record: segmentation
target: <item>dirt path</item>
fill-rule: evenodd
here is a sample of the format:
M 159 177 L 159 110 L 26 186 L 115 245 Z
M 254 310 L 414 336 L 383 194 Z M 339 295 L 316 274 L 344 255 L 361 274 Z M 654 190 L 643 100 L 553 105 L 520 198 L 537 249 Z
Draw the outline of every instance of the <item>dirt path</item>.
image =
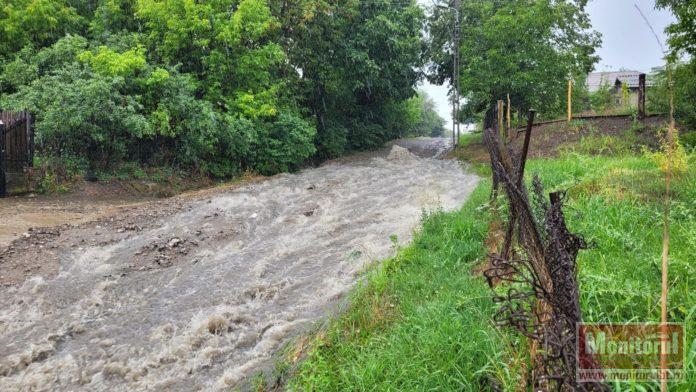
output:
M 67 224 L 82 224 L 106 216 L 114 215 L 122 208 L 141 203 L 143 200 L 131 198 L 111 198 L 104 200 L 88 200 L 80 198 L 75 199 L 72 195 L 53 197 L 11 197 L 0 200 L 0 248 L 4 247 L 27 232 L 30 228 L 43 227 L 52 227 Z
M 400 243 L 408 241 L 424 209 L 460 207 L 477 182 L 477 177 L 465 173 L 457 162 L 417 157 L 396 146 L 387 157 L 386 152 L 337 161 L 293 175 L 287 174 L 236 188 L 209 191 L 128 207 L 119 214 L 79 225 L 32 231 L 6 249 L 0 258 L 0 390 L 227 390 L 269 363 L 275 351 L 290 337 L 305 330 L 329 311 L 350 288 L 367 264 L 392 254 L 394 235 Z M 423 155 L 440 155 L 443 139 L 423 139 L 417 142 Z

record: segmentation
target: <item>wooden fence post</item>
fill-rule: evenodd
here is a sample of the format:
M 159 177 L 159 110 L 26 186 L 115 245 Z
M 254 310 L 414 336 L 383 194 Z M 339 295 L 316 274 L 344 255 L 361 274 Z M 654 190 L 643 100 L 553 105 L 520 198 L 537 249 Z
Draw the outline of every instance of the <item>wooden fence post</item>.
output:
M 533 125 L 535 114 L 535 110 L 529 110 L 522 151 L 520 157 L 520 161 L 518 170 L 518 174 L 517 185 L 520 186 L 523 184 L 524 172 L 527 158 Z
M 510 96 L 511 95 L 507 94 L 507 128 L 510 129 L 511 129 L 511 105 Z
M 502 143 L 507 139 L 508 133 L 504 123 L 504 100 L 497 100 L 497 118 L 499 136 Z
M 569 123 L 572 119 L 572 80 L 568 80 L 568 87 L 567 108 L 567 119 Z
M 645 103 L 646 97 L 646 74 L 640 74 L 639 77 L 638 100 L 638 118 L 642 120 L 646 117 Z
M 6 197 L 6 185 L 5 162 L 5 125 L 1 119 L 0 122 L 0 197 Z

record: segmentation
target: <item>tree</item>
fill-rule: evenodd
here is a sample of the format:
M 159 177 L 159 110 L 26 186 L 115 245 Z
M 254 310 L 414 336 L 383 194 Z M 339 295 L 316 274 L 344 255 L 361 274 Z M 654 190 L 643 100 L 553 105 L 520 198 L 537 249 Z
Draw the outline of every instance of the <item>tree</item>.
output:
M 422 109 L 422 113 L 420 121 L 418 125 L 419 130 L 418 134 L 422 136 L 440 137 L 444 136 L 445 128 L 444 129 L 445 121 L 437 112 L 435 102 L 424 92 L 419 92 L 419 96 L 421 99 Z
M 688 130 L 692 130 L 696 129 L 696 109 L 693 104 L 696 99 L 696 61 L 675 65 L 672 71 L 675 117 L 679 120 L 680 124 L 686 125 Z M 654 77 L 654 84 L 650 89 L 647 105 L 649 111 L 660 113 L 669 113 L 669 100 L 668 77 L 667 72 L 663 71 L 658 73 Z
M 677 18 L 677 22 L 668 26 L 666 30 L 669 35 L 668 41 L 671 51 L 668 60 L 674 63 L 681 55 L 685 53 L 691 56 L 690 60 L 674 65 L 672 71 L 675 117 L 682 123 L 693 129 L 696 125 L 696 109 L 693 104 L 696 94 L 696 3 L 688 0 L 658 0 L 656 3 L 658 7 L 670 9 Z M 656 84 L 651 95 L 656 95 L 650 98 L 651 109 L 660 112 L 665 113 L 669 112 L 668 77 L 666 72 L 660 72 L 656 77 Z
M 256 170 L 265 174 L 296 169 L 314 154 L 319 159 L 336 156 L 353 149 L 373 148 L 410 130 L 420 119 L 421 108 L 408 98 L 415 96 L 414 86 L 421 76 L 423 11 L 414 0 L 372 0 L 368 2 L 328 0 L 300 0 L 292 2 L 276 0 L 7 0 L 0 9 L 0 104 L 3 108 L 30 109 L 35 115 L 39 153 L 54 156 L 75 155 L 104 170 L 124 160 L 153 164 L 177 165 L 218 176 L 234 175 L 243 170 Z
M 435 109 L 435 102 L 423 91 L 418 91 L 417 95 L 407 100 L 404 106 L 411 115 L 403 117 L 407 119 L 407 124 L 405 124 L 405 136 L 420 136 L 441 137 L 444 133 L 444 128 L 445 120 L 439 115 Z
M 335 156 L 348 149 L 378 147 L 386 140 L 399 136 L 401 130 L 388 121 L 391 110 L 401 110 L 398 106 L 416 93 L 414 87 L 420 76 L 423 45 L 421 34 L 424 18 L 422 10 L 415 1 L 377 0 L 366 2 L 352 2 L 301 0 L 292 11 L 281 13 L 285 48 L 292 66 L 299 71 L 298 92 L 302 97 L 302 102 L 317 119 L 319 154 L 323 157 Z M 285 6 L 280 4 L 279 9 L 283 10 Z
M 67 33 L 78 32 L 84 27 L 85 21 L 77 12 L 64 1 L 58 0 L 5 0 L 0 8 L 0 48 L 0 58 L 5 57 L 19 50 L 28 44 L 43 46 L 49 45 L 61 38 Z
M 461 20 L 460 61 L 460 83 L 462 95 L 466 101 L 463 111 L 466 118 L 491 107 L 496 100 L 503 99 L 509 93 L 513 107 L 523 111 L 534 108 L 544 115 L 551 116 L 555 115 L 565 94 L 568 78 L 583 76 L 592 69 L 598 58 L 594 53 L 601 40 L 599 34 L 592 31 L 584 0 L 463 0 L 459 11 Z M 432 12 L 428 31 L 432 63 L 429 68 L 429 80 L 440 85 L 452 79 L 451 32 L 453 22 L 451 9 L 435 7 Z
M 691 0 L 656 0 L 656 6 L 662 8 L 670 9 L 677 18 L 677 22 L 668 26 L 666 30 L 669 35 L 669 44 L 673 51 L 678 52 L 683 51 L 696 56 L 696 3 Z

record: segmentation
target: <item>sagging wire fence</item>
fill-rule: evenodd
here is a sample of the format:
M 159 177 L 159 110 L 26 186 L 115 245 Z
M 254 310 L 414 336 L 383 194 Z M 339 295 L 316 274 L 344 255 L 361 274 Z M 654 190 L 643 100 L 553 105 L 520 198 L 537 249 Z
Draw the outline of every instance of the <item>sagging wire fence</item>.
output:
M 495 294 L 494 299 L 500 306 L 494 319 L 499 325 L 513 328 L 530 340 L 531 376 L 524 382 L 535 390 L 582 391 L 603 391 L 609 389 L 601 383 L 579 383 L 576 378 L 577 359 L 576 355 L 577 323 L 582 321 L 579 299 L 576 259 L 579 251 L 588 247 L 582 236 L 569 232 L 563 213 L 564 192 L 550 192 L 547 199 L 539 176 L 533 177 L 531 194 L 525 187 L 524 173 L 535 113 L 529 111 L 522 147 L 518 149 L 517 131 L 507 127 L 503 120 L 504 107 L 503 100 L 493 109 L 494 125 L 484 130 L 483 139 L 490 156 L 493 184 L 491 204 L 496 205 L 501 201 L 506 204 L 508 216 L 504 230 L 504 240 L 489 255 L 489 264 L 484 274 Z M 505 293 L 501 294 L 499 283 L 505 284 Z

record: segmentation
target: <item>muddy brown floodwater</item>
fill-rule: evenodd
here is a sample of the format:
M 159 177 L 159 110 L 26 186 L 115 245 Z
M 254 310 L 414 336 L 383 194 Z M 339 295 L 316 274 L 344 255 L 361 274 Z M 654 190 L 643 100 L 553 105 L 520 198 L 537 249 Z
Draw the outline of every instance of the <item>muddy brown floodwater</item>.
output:
M 446 139 L 420 139 L 403 144 L 425 157 L 419 157 L 398 146 L 380 153 L 359 155 L 293 174 L 285 174 L 231 189 L 220 189 L 126 207 L 120 213 L 86 223 L 31 230 L 0 253 L 0 358 L 0 391 L 50 390 L 181 390 L 226 390 L 243 384 L 248 377 L 271 363 L 274 353 L 291 337 L 304 332 L 334 308 L 368 265 L 393 254 L 393 235 L 401 244 L 409 240 L 424 210 L 459 208 L 479 180 L 454 161 L 432 159 L 446 150 Z

